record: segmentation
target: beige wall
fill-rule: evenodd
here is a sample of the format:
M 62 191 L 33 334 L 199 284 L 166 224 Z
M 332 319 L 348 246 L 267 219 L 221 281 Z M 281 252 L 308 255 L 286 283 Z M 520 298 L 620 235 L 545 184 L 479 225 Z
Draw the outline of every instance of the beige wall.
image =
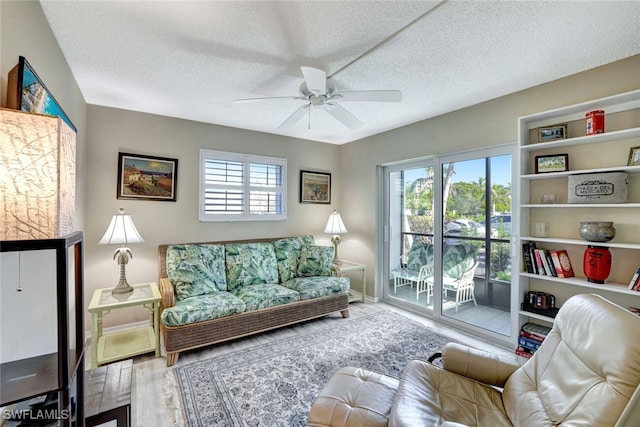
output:
M 377 165 L 438 154 L 451 153 L 517 141 L 517 118 L 518 117 L 640 88 L 640 55 L 500 98 L 341 146 L 342 169 L 341 178 L 349 187 L 348 197 L 340 198 L 339 205 L 346 225 L 351 233 L 343 238 L 340 254 L 345 258 L 362 262 L 371 267 L 375 266 L 376 222 L 375 211 L 381 202 L 378 198 L 378 189 L 375 184 Z M 367 282 L 373 284 L 374 269 L 369 267 Z M 367 293 L 373 295 L 373 285 Z
M 157 280 L 157 246 L 162 243 L 195 242 L 313 234 L 319 244 L 330 244 L 329 236 L 321 234 L 331 211 L 337 208 L 342 186 L 339 172 L 340 146 L 313 142 L 165 117 L 90 105 L 88 112 L 89 145 L 87 165 L 89 172 L 86 177 L 88 188 L 87 197 L 85 288 L 89 293 L 98 288 L 115 286 L 119 276 L 119 270 L 112 259 L 113 247 L 97 245 L 112 217 L 120 207 L 132 215 L 137 228 L 146 242 L 130 246 L 134 257 L 127 266 L 127 277 L 130 284 Z M 204 148 L 286 158 L 288 171 L 287 188 L 287 221 L 263 222 L 198 222 L 198 201 L 199 181 L 198 168 L 200 148 Z M 178 159 L 177 202 L 129 200 L 117 200 L 116 193 L 118 152 L 153 155 Z M 332 172 L 332 205 L 299 204 L 299 170 Z M 144 311 L 129 310 L 105 321 L 105 325 L 144 319 Z

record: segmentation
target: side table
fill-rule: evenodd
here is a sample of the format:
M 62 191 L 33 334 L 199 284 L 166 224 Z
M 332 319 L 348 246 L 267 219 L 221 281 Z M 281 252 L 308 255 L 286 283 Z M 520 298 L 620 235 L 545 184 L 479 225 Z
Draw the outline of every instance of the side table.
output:
M 156 358 L 160 356 L 159 309 L 161 300 L 161 296 L 156 283 L 152 282 L 132 285 L 134 289 L 132 293 L 113 296 L 111 292 L 112 288 L 105 288 L 96 290 L 90 303 L 88 309 L 92 317 L 91 350 L 92 348 L 91 360 L 93 369 L 99 365 L 141 354 L 155 351 Z M 103 316 L 112 310 L 125 308 L 134 306 L 142 306 L 148 309 L 150 313 L 149 326 L 103 335 Z
M 118 427 L 129 427 L 131 423 L 131 407 L 132 369 L 132 359 L 103 366 L 87 371 L 85 391 L 86 417 L 86 427 L 97 426 L 115 420 Z
M 342 265 L 338 267 L 336 265 L 336 271 L 338 276 L 343 277 L 345 272 L 354 271 L 360 271 L 362 275 L 362 295 L 361 302 L 364 303 L 366 302 L 366 265 L 348 261 L 342 260 Z M 353 295 L 350 291 L 349 296 L 349 302 L 357 301 L 360 299 Z

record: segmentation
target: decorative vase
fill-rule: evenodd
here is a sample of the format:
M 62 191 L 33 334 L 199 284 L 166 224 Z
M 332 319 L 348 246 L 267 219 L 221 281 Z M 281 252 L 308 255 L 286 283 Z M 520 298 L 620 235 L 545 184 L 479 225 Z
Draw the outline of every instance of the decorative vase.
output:
M 588 222 L 580 222 L 579 235 L 585 240 L 595 242 L 606 242 L 611 240 L 615 237 L 616 231 L 613 222 L 599 221 L 590 221 Z
M 588 281 L 594 283 L 603 284 L 610 274 L 611 268 L 611 253 L 607 247 L 589 245 L 587 249 L 585 250 L 583 260 L 583 267 L 584 273 Z

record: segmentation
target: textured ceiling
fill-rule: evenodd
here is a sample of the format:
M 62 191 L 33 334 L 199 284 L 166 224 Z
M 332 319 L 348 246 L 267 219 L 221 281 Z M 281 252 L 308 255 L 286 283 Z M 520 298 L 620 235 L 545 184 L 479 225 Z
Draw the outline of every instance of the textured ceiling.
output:
M 640 53 L 640 1 L 282 1 L 77 1 L 41 0 L 42 7 L 87 103 L 339 144 L 389 130 L 576 73 Z M 311 109 L 309 130 L 306 118 L 284 132 L 277 128 L 302 102 L 294 100 L 253 104 L 231 102 L 241 97 L 297 96 L 303 79 L 299 66 L 313 66 L 327 71 L 330 84 L 340 90 L 366 90 L 399 89 L 404 96 L 400 103 L 341 103 L 365 124 L 352 131 L 321 109 Z

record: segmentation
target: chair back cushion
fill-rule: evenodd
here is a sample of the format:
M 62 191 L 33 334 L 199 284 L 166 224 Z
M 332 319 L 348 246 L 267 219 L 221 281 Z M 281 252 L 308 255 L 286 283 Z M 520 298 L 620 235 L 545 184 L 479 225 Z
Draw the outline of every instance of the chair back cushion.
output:
M 415 240 L 407 256 L 407 269 L 413 271 L 418 272 L 422 266 L 433 262 L 434 254 L 434 249 L 432 243 L 425 243 L 418 240 Z
M 535 354 L 506 381 L 503 396 L 504 405 L 511 422 L 517 426 L 569 425 L 598 426 L 614 425 L 631 399 L 640 382 L 640 317 L 596 295 L 580 294 L 569 299 L 562 306 L 555 320 L 551 331 Z
M 332 262 L 334 254 L 334 248 L 331 246 L 326 246 L 306 245 L 301 248 L 300 259 L 298 267 L 298 277 L 330 276 L 332 272 Z
M 451 278 L 458 279 L 476 263 L 476 249 L 473 245 L 467 244 L 454 244 L 456 245 L 445 244 L 443 248 L 443 275 Z

